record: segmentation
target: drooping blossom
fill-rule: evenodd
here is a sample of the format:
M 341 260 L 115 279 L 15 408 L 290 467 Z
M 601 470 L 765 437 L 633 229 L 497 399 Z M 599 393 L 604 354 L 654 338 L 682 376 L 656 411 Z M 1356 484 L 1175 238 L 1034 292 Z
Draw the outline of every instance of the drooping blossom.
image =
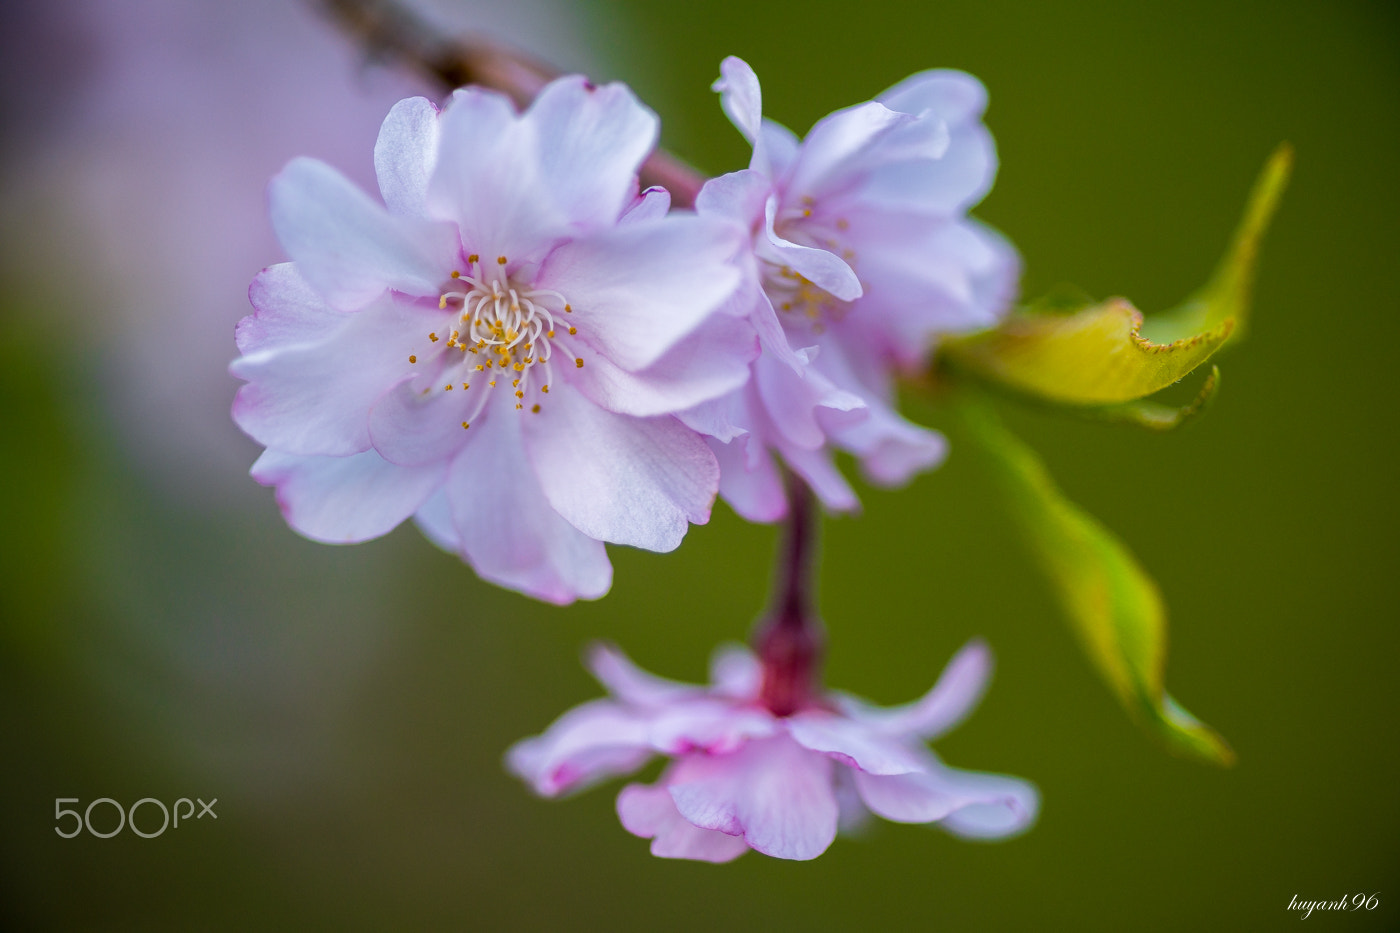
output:
M 661 679 L 638 669 L 616 649 L 596 647 L 589 658 L 592 672 L 612 695 L 567 711 L 541 735 L 518 742 L 507 754 L 508 767 L 542 795 L 554 796 L 638 769 L 656 754 L 673 759 L 655 785 L 628 784 L 617 797 L 617 812 L 625 829 L 650 840 L 656 856 L 725 862 L 753 849 L 779 858 L 812 859 L 828 849 L 840 827 L 856 825 L 873 813 L 898 823 L 935 823 L 955 835 L 981 839 L 1002 838 L 1026 830 L 1036 818 L 1039 797 L 1033 785 L 1016 778 L 950 769 L 924 744 L 958 725 L 979 701 L 991 671 L 990 651 L 974 640 L 951 661 L 935 687 L 918 702 L 886 709 L 842 693 L 825 693 L 791 715 L 775 716 L 762 702 L 763 667 L 751 652 L 734 646 L 716 654 L 707 688 Z
M 659 188 L 637 194 L 636 170 L 657 139 L 657 120 L 622 84 L 595 87 L 578 76 L 551 82 L 522 115 L 502 95 L 476 88 L 460 89 L 442 111 L 422 97 L 401 101 L 386 118 L 374 152 L 383 205 L 318 160 L 296 159 L 274 180 L 270 190 L 272 225 L 292 261 L 263 270 L 249 292 L 255 312 L 240 324 L 233 374 L 246 381 L 233 405 L 236 423 L 268 449 L 252 468 L 257 481 L 275 486 L 284 515 L 294 528 L 316 541 L 358 542 L 386 533 L 412 514 L 430 539 L 459 554 L 485 579 L 558 603 L 603 595 L 612 579 L 603 541 L 663 551 L 677 547 L 690 522 L 706 522 L 718 483 L 718 464 L 703 439 L 671 414 L 741 386 L 759 348 L 748 322 L 722 312 L 741 279 L 734 258 L 745 245 L 729 224 L 689 214 L 668 214 L 669 195 Z
M 981 83 L 965 73 L 942 70 L 916 74 L 872 101 L 835 112 L 819 121 L 803 140 L 762 115 L 760 85 L 749 65 L 731 56 L 715 85 L 725 112 L 754 147 L 749 169 L 708 181 L 696 203 L 700 214 L 728 218 L 750 233 L 753 247 L 743 300 L 764 346 L 748 385 L 686 414 L 686 421 L 707 434 L 722 466 L 721 493 L 739 513 L 753 521 L 777 521 L 787 508 L 774 453 L 807 482 L 829 509 L 853 509 L 856 495 L 832 463 L 833 448 L 854 453 L 871 481 L 894 486 L 941 462 L 946 448 L 941 435 L 908 422 L 895 411 L 893 377 L 924 365 L 940 335 L 992 326 L 1014 297 L 1020 265 L 1014 250 L 1001 236 L 965 214 L 990 188 L 996 167 L 995 147 L 981 119 L 987 99 Z

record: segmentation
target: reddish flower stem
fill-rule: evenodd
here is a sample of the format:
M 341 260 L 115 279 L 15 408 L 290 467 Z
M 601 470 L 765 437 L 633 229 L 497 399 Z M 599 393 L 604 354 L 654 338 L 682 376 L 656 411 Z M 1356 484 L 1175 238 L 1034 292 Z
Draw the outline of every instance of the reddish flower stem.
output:
M 815 573 L 819 519 L 813 494 L 804 481 L 790 472 L 786 475 L 789 509 L 775 580 L 773 602 L 754 634 L 754 645 L 763 666 L 764 675 L 761 698 L 770 711 L 779 716 L 789 715 L 814 703 L 819 685 L 819 667 L 824 644 L 823 629 L 814 607 Z
M 399 59 L 448 90 L 470 84 L 497 90 L 509 96 L 519 109 L 527 107 L 539 92 L 559 71 L 515 50 L 479 37 L 447 39 L 410 9 L 395 0 L 314 0 L 332 19 L 360 42 L 373 59 Z M 691 208 L 706 177 L 669 152 L 657 148 L 641 167 L 639 177 L 642 187 L 659 185 L 670 191 L 673 207 Z

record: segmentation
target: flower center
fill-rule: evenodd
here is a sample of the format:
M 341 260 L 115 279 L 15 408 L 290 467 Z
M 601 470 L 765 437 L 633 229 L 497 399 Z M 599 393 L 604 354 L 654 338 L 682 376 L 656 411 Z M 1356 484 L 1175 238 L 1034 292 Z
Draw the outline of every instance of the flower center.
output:
M 821 335 L 827 322 L 840 319 L 850 309 L 850 302 L 840 300 L 788 266 L 769 263 L 766 267 L 764 277 L 765 289 L 785 326 L 792 326 Z M 814 213 L 816 203 L 811 197 L 802 197 L 798 206 L 783 209 L 775 220 L 775 233 L 790 242 L 827 251 L 838 256 L 854 269 L 856 256 L 852 249 L 844 247 L 838 238 L 848 230 L 850 224 L 843 218 L 832 222 Z
M 575 367 L 582 368 L 584 362 L 568 346 L 566 336 L 578 334 L 576 327 L 556 322 L 556 318 L 573 312 L 566 299 L 557 291 L 519 284 L 506 273 L 507 257 L 499 256 L 494 264 L 483 264 L 475 253 L 468 258 L 468 272 L 454 271 L 439 298 L 439 309 L 449 313 L 442 330 L 427 334 L 431 345 L 446 341 L 441 351 L 443 391 L 453 391 L 460 382 L 460 390 L 477 394 L 461 427 L 467 429 L 484 408 L 496 388 L 504 386 L 506 379 L 516 400 L 514 408 L 522 411 L 528 403 L 532 412 L 539 413 L 541 401 L 554 381 L 553 360 L 557 349 L 569 354 Z M 417 363 L 417 355 L 410 355 L 410 363 Z M 531 393 L 539 393 L 531 400 L 526 399 Z

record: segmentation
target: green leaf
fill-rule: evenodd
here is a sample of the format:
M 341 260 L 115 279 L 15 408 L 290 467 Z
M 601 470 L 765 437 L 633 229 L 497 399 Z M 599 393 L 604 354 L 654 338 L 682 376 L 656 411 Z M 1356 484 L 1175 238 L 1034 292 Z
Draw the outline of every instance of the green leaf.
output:
M 992 409 L 980 400 L 965 400 L 959 407 L 971 432 L 988 455 L 992 475 L 1011 514 L 1052 585 L 1063 610 L 1091 660 L 1125 708 L 1178 753 L 1224 765 L 1233 763 L 1234 753 L 1218 734 L 1189 714 L 1164 689 L 1167 626 L 1165 609 L 1156 585 L 1125 546 L 1110 531 L 1061 495 L 1037 455 L 1003 427 Z
M 1175 407 L 1147 400 L 1138 400 L 1117 405 L 1082 409 L 1085 415 L 1103 420 L 1131 424 L 1154 432 L 1164 432 L 1176 429 L 1195 420 L 1210 406 L 1219 390 L 1220 372 L 1218 365 L 1212 365 L 1211 370 L 1196 397 L 1185 406 Z
M 1228 319 L 1214 329 L 1170 344 L 1156 344 L 1141 337 L 1142 314 L 1124 299 L 1115 298 L 1071 314 L 1013 313 L 997 329 L 949 342 L 945 349 L 955 366 L 1036 397 L 1069 405 L 1103 405 L 1134 401 L 1174 384 L 1210 357 L 1228 338 L 1235 323 Z
M 1293 148 L 1285 142 L 1274 151 L 1251 192 L 1244 216 L 1236 230 L 1229 248 L 1209 282 L 1175 309 L 1150 316 L 1143 329 L 1145 336 L 1157 341 L 1175 341 L 1191 335 L 1215 329 L 1230 320 L 1234 325 L 1230 338 L 1236 340 L 1243 336 L 1246 328 L 1259 246 L 1273 216 L 1291 174 L 1293 159 Z
M 940 360 L 955 369 L 1045 401 L 1072 406 L 1118 405 L 1144 398 L 1182 379 L 1242 331 L 1247 313 L 1259 243 L 1276 208 L 1292 166 L 1292 149 L 1285 144 L 1272 155 L 1254 188 L 1243 219 L 1222 262 L 1208 284 L 1180 306 L 1148 320 L 1124 298 L 1112 298 L 1099 303 L 1069 303 L 1064 295 L 1053 295 L 1013 313 L 996 329 L 945 341 Z

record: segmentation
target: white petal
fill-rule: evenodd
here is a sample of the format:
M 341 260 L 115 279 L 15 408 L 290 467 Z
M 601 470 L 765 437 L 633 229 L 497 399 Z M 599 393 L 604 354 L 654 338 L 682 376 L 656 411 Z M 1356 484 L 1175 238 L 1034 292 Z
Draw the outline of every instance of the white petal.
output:
M 891 131 L 911 121 L 910 115 L 895 112 L 877 102 L 869 102 L 837 111 L 821 119 L 806 136 L 787 180 L 784 202 L 795 205 L 801 197 L 819 198 L 849 184 L 860 170 L 866 169 L 872 156 L 878 156 L 878 147 Z
M 751 436 L 737 438 L 726 444 L 712 437 L 708 441 L 720 467 L 720 495 L 736 513 L 748 521 L 763 523 L 779 521 L 787 515 L 787 497 L 779 471 L 772 457 L 757 439 Z
M 391 109 L 382 126 L 374 150 L 374 162 L 381 195 L 391 213 L 426 217 L 427 187 L 437 161 L 439 141 L 439 111 L 435 104 L 423 97 L 401 100 Z
M 324 543 L 355 543 L 382 536 L 411 515 L 443 481 L 443 466 L 401 467 L 385 461 L 373 450 L 347 457 L 303 457 L 268 449 L 253 466 L 251 473 L 260 484 L 277 486 L 277 500 L 288 523 L 301 534 Z
M 691 215 L 672 215 L 658 220 L 624 225 L 570 242 L 553 251 L 539 273 L 538 284 L 567 296 L 573 311 L 566 317 L 595 348 L 623 368 L 634 372 L 648 367 L 711 314 L 719 310 L 739 285 L 740 277 L 733 260 L 745 246 L 742 234 L 733 225 Z
M 753 699 L 757 697 L 762 684 L 762 667 L 754 653 L 743 645 L 727 644 L 716 649 L 710 662 L 710 679 L 713 694 L 738 699 Z
M 690 523 L 705 524 L 718 484 L 718 465 L 704 440 L 673 417 L 635 418 L 603 411 L 574 390 L 552 393 L 540 414 L 528 417 L 525 444 L 548 502 L 575 527 L 591 538 L 667 552 L 678 546 Z
M 338 172 L 318 160 L 295 158 L 270 184 L 270 214 L 277 237 L 308 283 L 336 307 L 353 311 L 390 288 L 416 296 L 436 295 L 457 254 L 456 235 L 448 224 L 391 214 Z

